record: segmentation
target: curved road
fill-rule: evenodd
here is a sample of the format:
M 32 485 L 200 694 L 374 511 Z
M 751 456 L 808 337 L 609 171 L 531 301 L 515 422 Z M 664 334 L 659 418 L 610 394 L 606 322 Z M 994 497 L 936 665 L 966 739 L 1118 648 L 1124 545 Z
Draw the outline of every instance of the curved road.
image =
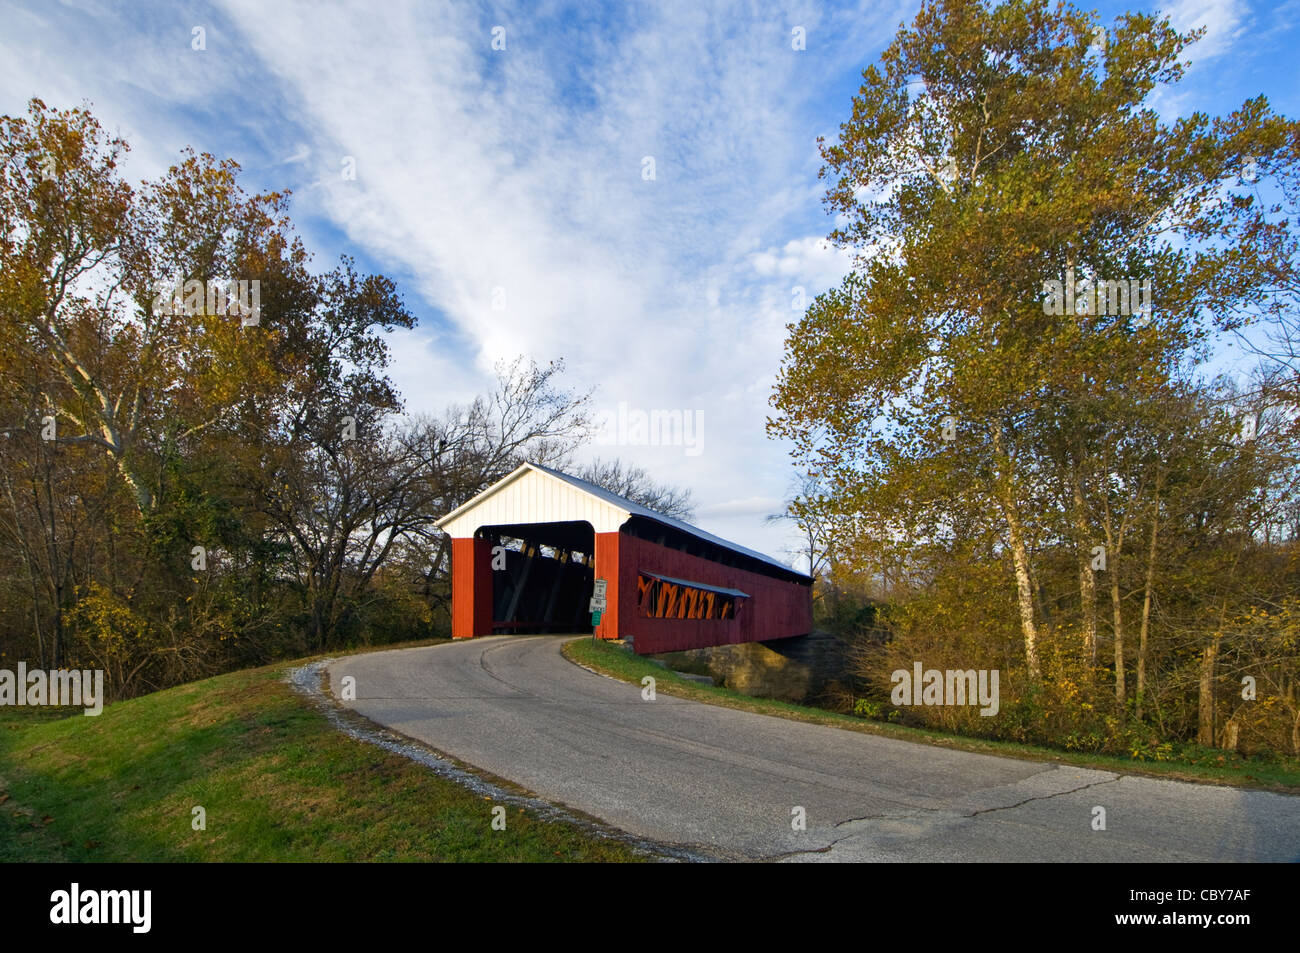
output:
M 546 800 L 570 806 L 635 835 L 729 859 L 893 861 L 1294 861 L 1300 858 L 1300 797 L 1126 776 L 1100 771 L 955 751 L 659 696 L 643 701 L 640 688 L 582 670 L 560 656 L 562 638 L 514 636 L 360 655 L 329 665 L 331 691 L 337 696 L 342 676 L 355 676 L 357 701 L 342 703 L 368 718 L 532 791 Z M 1105 808 L 1105 830 L 1093 830 L 1095 807 Z M 803 808 L 807 830 L 794 831 L 795 808 Z

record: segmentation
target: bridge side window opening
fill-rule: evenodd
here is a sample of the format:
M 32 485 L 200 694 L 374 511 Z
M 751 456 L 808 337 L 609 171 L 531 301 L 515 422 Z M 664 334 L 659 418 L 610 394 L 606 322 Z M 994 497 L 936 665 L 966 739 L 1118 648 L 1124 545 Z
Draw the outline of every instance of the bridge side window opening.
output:
M 747 594 L 740 591 L 641 571 L 638 575 L 638 614 L 647 618 L 709 620 L 733 620 L 748 598 Z

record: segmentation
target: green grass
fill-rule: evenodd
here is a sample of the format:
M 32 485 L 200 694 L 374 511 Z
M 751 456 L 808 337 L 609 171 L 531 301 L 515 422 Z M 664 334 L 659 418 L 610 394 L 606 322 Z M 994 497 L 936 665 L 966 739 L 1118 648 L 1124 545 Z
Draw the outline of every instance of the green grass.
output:
M 645 857 L 621 840 L 605 837 L 593 826 L 537 817 L 508 804 L 506 831 L 491 830 L 493 802 L 402 757 L 345 736 L 282 679 L 285 671 L 301 661 L 223 675 L 107 706 L 98 718 L 56 709 L 0 708 L 0 861 L 629 861 Z M 192 830 L 192 807 L 205 807 L 207 830 Z
M 1180 761 L 1147 762 L 1112 756 L 1060 751 L 1028 744 L 971 738 L 911 727 L 876 722 L 793 703 L 752 697 L 731 689 L 709 686 L 686 678 L 646 658 L 634 654 L 624 645 L 589 639 L 577 639 L 565 643 L 562 650 L 568 659 L 612 677 L 638 685 L 646 674 L 656 678 L 656 691 L 700 702 L 936 746 L 1027 760 L 1068 764 L 1118 773 L 1230 785 L 1294 793 L 1300 789 L 1300 765 L 1295 758 L 1273 761 L 1247 759 L 1221 752 L 1223 764 Z

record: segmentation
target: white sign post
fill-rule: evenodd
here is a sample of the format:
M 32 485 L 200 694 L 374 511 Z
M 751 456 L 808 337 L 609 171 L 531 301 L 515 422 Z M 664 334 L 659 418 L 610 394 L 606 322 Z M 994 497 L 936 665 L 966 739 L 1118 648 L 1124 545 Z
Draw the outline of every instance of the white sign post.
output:
M 601 615 L 605 611 L 607 604 L 606 600 L 607 580 L 598 578 L 594 583 L 593 594 L 589 606 L 589 610 L 592 614 L 592 622 L 593 626 L 599 625 Z
M 603 612 L 607 605 L 606 597 L 607 587 L 607 580 L 603 579 L 596 579 L 594 585 L 594 589 L 589 608 L 591 612 Z

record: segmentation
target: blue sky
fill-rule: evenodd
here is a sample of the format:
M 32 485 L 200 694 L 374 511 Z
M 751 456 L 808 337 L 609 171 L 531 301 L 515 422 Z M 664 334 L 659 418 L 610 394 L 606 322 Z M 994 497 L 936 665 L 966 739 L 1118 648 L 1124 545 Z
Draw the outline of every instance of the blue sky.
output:
M 789 540 L 762 517 L 777 510 L 793 478 L 786 447 L 765 437 L 764 423 L 796 286 L 810 299 L 847 272 L 847 259 L 822 241 L 833 225 L 822 207 L 816 136 L 835 137 L 861 75 L 920 4 L 526 3 L 522 4 L 233 2 L 208 4 L 57 2 L 0 3 L 0 113 L 20 114 L 33 94 L 60 108 L 89 102 L 100 121 L 132 143 L 127 173 L 134 180 L 158 176 L 186 145 L 240 162 L 246 189 L 290 189 L 294 222 L 323 270 L 344 253 L 396 280 L 420 326 L 393 336 L 393 375 L 412 412 L 435 412 L 486 389 L 494 362 L 524 353 L 540 362 L 565 357 L 571 386 L 596 389 L 595 408 L 702 411 L 702 453 L 664 446 L 592 447 L 590 453 L 617 454 L 693 491 L 702 528 L 779 556 Z M 1176 0 L 1165 5 L 1098 4 L 1103 21 L 1127 9 L 1168 12 L 1177 27 L 1208 26 L 1184 82 L 1155 99 L 1162 114 L 1223 113 L 1262 91 L 1285 116 L 1300 113 L 1295 51 L 1300 45 L 1300 1 Z M 791 29 L 806 32 L 806 50 L 791 49 Z M 493 49 L 494 27 L 504 27 L 505 50 Z M 654 180 L 643 177 L 646 156 L 654 159 Z M 342 174 L 350 157 L 356 179 Z

